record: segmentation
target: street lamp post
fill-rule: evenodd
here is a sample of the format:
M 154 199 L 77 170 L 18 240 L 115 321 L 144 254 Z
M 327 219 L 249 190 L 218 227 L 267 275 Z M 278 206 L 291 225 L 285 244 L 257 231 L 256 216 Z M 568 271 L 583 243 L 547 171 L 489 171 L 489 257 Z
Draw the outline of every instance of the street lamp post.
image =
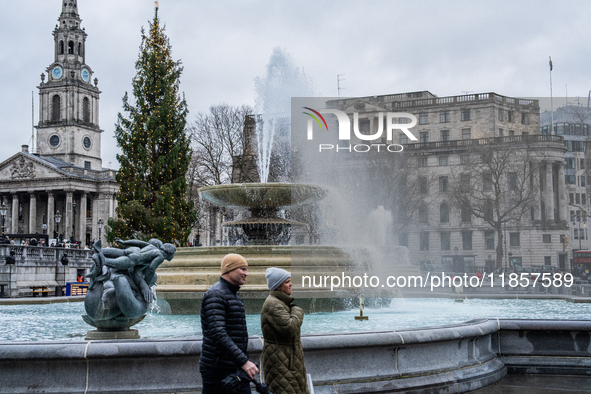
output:
M 60 242 L 61 237 L 59 231 L 59 224 L 61 220 L 61 215 L 58 210 L 55 215 L 54 218 L 56 223 L 57 237 L 56 237 L 58 242 Z
M 56 287 L 55 291 L 55 295 L 57 296 L 61 296 L 63 294 L 61 286 L 60 287 L 58 279 L 59 267 L 59 251 L 56 251 L 56 281 L 58 284 Z M 58 242 L 61 242 L 61 236 L 59 232 L 59 224 L 61 220 L 61 215 L 58 210 L 55 215 L 54 219 L 56 223 L 57 234 Z M 65 276 L 65 266 L 64 268 L 64 278 Z
M 2 237 L 4 237 L 5 231 L 5 220 L 7 213 L 8 209 L 4 203 L 3 202 L 0 208 L 0 213 L 2 217 Z
M 102 240 L 101 232 L 103 227 L 103 220 L 101 219 L 99 219 L 98 224 L 99 236 L 99 240 Z

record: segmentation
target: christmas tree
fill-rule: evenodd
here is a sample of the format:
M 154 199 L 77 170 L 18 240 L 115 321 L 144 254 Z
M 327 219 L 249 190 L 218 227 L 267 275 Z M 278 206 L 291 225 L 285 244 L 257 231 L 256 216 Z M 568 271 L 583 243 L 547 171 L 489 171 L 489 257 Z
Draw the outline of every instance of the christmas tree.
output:
M 118 196 L 117 217 L 109 220 L 109 228 L 106 232 L 107 240 L 112 241 L 116 236 L 125 239 L 135 237 L 142 239 L 157 238 L 166 242 L 177 241 L 185 245 L 196 215 L 192 202 L 186 199 L 186 177 L 191 155 L 188 136 L 185 127 L 188 110 L 184 97 L 178 94 L 182 69 L 180 61 L 173 61 L 171 57 L 171 47 L 158 18 L 157 8 L 147 36 L 143 28 L 139 59 L 136 63 L 136 75 L 132 82 L 134 102 L 125 94 L 123 101 L 124 114 L 119 113 L 115 136 L 121 151 L 117 156 L 120 167 L 115 179 L 121 184 Z

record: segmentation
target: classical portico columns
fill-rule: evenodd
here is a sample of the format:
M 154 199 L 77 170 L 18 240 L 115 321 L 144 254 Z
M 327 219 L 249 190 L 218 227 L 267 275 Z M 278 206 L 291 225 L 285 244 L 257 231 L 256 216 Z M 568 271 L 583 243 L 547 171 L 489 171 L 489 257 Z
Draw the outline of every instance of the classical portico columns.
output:
M 47 217 L 48 233 L 49 237 L 53 237 L 54 229 L 55 229 L 54 212 L 54 194 L 51 192 L 49 192 L 48 195 L 47 213 Z
M 34 193 L 30 193 L 29 214 L 29 218 L 28 233 L 33 234 L 37 233 L 36 218 L 37 212 L 36 207 L 37 209 L 37 201 L 36 194 Z
M 73 191 L 66 191 L 66 200 L 65 219 L 65 223 L 64 228 L 62 232 L 64 236 L 64 238 L 69 239 L 71 235 L 73 237 L 72 230 L 73 209 L 72 205 L 73 199 Z
M 560 161 L 556 162 L 557 170 L 558 183 L 557 192 L 557 199 L 559 210 L 559 220 L 566 221 L 568 214 L 568 204 L 566 200 L 565 172 L 565 161 Z
M 545 176 L 545 183 L 543 193 L 545 203 L 546 213 L 546 220 L 551 221 L 555 221 L 555 205 L 554 201 L 553 180 L 553 167 L 552 162 L 548 161 L 544 161 L 544 168 L 543 173 Z
M 79 208 L 77 236 L 76 237 L 81 243 L 82 246 L 86 244 L 86 223 L 87 201 L 87 194 L 83 193 L 80 200 Z
M 13 195 L 12 193 L 12 206 L 11 227 L 11 233 L 13 234 L 17 234 L 18 232 L 19 206 L 19 200 L 18 196 L 15 192 Z

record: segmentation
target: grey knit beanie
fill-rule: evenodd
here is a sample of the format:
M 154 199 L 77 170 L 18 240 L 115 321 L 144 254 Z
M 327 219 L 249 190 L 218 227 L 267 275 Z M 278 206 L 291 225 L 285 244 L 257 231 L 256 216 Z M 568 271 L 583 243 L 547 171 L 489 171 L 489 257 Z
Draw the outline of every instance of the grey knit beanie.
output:
M 269 290 L 273 291 L 277 289 L 283 282 L 289 278 L 291 278 L 291 274 L 287 271 L 283 269 L 274 267 L 271 267 L 266 269 L 266 278 Z

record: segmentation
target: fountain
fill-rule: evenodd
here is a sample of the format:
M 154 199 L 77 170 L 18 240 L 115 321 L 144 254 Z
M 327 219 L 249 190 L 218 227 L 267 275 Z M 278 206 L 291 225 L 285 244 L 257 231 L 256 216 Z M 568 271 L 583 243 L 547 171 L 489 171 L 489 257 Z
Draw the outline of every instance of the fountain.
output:
M 248 242 L 253 245 L 278 245 L 280 240 L 288 238 L 285 233 L 293 226 L 303 226 L 307 224 L 278 217 L 278 209 L 288 209 L 308 205 L 325 197 L 327 191 L 317 186 L 311 185 L 280 183 L 252 183 L 250 184 L 236 184 L 209 186 L 199 189 L 200 196 L 205 200 L 219 206 L 239 208 L 247 207 L 252 217 L 236 221 L 223 223 L 225 226 L 242 228 L 247 237 Z

